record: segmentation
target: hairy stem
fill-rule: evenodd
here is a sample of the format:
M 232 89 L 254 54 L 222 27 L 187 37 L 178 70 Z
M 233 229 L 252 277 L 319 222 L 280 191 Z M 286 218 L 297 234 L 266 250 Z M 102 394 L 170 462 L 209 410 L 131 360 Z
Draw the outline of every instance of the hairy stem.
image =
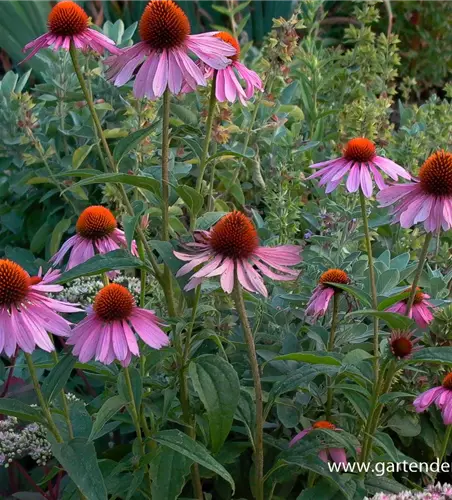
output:
M 32 358 L 31 354 L 24 353 L 34 388 L 42 411 L 46 420 L 49 429 L 52 433 L 57 441 L 62 444 L 63 440 L 59 431 L 54 421 L 49 408 L 42 392 Z
M 237 271 L 235 271 L 234 282 L 234 296 L 235 304 L 242 326 L 248 350 L 249 361 L 250 363 L 255 391 L 256 409 L 256 426 L 254 438 L 255 466 L 255 472 L 256 476 L 255 485 L 256 489 L 255 496 L 256 500 L 264 500 L 264 485 L 263 478 L 264 460 L 263 437 L 263 397 L 259 367 L 253 335 L 246 312 L 242 289 L 237 276 Z
M 207 118 L 206 123 L 206 133 L 203 146 L 202 155 L 200 161 L 200 171 L 197 179 L 196 186 L 196 190 L 200 193 L 202 188 L 202 184 L 205 171 L 208 154 L 211 140 L 213 119 L 215 114 L 216 97 L 215 93 L 216 89 L 217 71 L 215 70 L 213 75 L 211 87 Z
M 414 302 L 417 290 L 418 283 L 419 283 L 428 252 L 429 245 L 434 234 L 430 232 L 426 234 L 424 242 L 419 259 L 418 265 L 413 281 L 410 294 L 407 300 L 405 315 L 409 316 Z
M 329 340 L 327 348 L 327 352 L 332 352 L 334 349 L 335 336 L 337 328 L 338 322 L 338 313 L 339 307 L 340 293 L 335 292 L 333 298 L 333 304 L 332 319 Z M 331 412 L 333 397 L 332 378 L 328 376 L 327 379 L 328 389 L 327 393 L 326 414 L 326 419 L 329 420 L 331 416 Z
M 190 410 L 188 383 L 187 370 L 190 351 L 191 338 L 196 318 L 197 310 L 200 298 L 201 290 L 200 284 L 196 289 L 195 296 L 190 323 L 185 338 L 185 343 L 183 353 L 180 362 L 179 376 L 180 382 L 180 398 L 186 434 L 190 436 L 191 438 L 196 439 L 196 432 L 195 425 Z M 192 466 L 191 471 L 192 484 L 195 495 L 198 500 L 202 500 L 203 496 L 202 485 L 198 466 L 195 462 Z
M 373 325 L 374 368 L 374 374 L 375 382 L 373 390 L 369 414 L 366 424 L 361 459 L 365 461 L 372 446 L 373 437 L 371 434 L 371 428 L 375 412 L 377 408 L 378 402 L 380 382 L 379 371 L 379 325 L 378 318 L 374 316 Z M 361 188 L 359 192 L 364 231 L 366 248 L 368 260 L 369 274 L 373 310 L 377 310 L 378 306 L 378 301 L 376 285 L 376 280 L 372 253 L 372 249 L 365 197 Z

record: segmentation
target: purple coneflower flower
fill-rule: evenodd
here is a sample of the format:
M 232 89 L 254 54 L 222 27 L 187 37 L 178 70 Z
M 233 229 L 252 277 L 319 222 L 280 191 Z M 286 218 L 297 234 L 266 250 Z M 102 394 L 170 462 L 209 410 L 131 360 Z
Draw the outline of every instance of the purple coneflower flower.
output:
M 230 65 L 223 69 L 217 70 L 216 86 L 215 91 L 216 99 L 220 102 L 228 101 L 232 103 L 239 99 L 242 105 L 246 106 L 249 99 L 253 96 L 255 89 L 263 92 L 262 82 L 259 76 L 253 71 L 249 69 L 239 61 L 240 51 L 240 46 L 237 40 L 231 34 L 224 32 L 218 32 L 215 36 L 232 46 L 236 51 L 235 55 L 230 56 Z M 208 80 L 212 78 L 215 70 L 210 67 L 206 67 L 205 76 Z M 245 83 L 246 88 L 244 90 L 239 80 L 242 79 Z
M 159 328 L 160 322 L 153 311 L 137 307 L 131 293 L 123 286 L 113 283 L 100 290 L 96 296 L 92 307 L 87 308 L 87 316 L 73 329 L 67 344 L 74 346 L 73 352 L 83 364 L 94 358 L 104 364 L 110 364 L 116 359 L 120 361 L 123 366 L 128 366 L 133 355 L 139 356 L 139 349 L 134 330 L 146 344 L 155 349 L 159 349 L 169 344 L 169 337 Z
M 321 275 L 319 282 L 307 304 L 306 311 L 306 316 L 312 316 L 315 321 L 321 316 L 325 315 L 331 299 L 335 293 L 340 293 L 342 290 L 330 283 L 344 284 L 345 285 L 350 283 L 350 280 L 346 272 L 340 269 L 329 269 Z
M 443 378 L 442 385 L 428 390 L 417 397 L 413 402 L 416 412 L 420 413 L 423 412 L 433 404 L 441 411 L 444 425 L 452 425 L 452 373 L 449 373 Z
M 406 359 L 411 357 L 412 353 L 417 351 L 421 349 L 421 347 L 416 345 L 420 340 L 419 338 L 413 338 L 413 334 L 408 331 L 398 330 L 394 330 L 391 334 L 389 341 L 389 346 L 390 350 L 394 357 L 400 360 Z
M 367 198 L 371 197 L 373 192 L 373 185 L 372 176 L 380 190 L 386 187 L 383 177 L 380 170 L 397 182 L 399 176 L 408 180 L 412 177 L 405 169 L 388 159 L 377 155 L 375 146 L 373 142 L 365 138 L 354 138 L 349 141 L 345 147 L 342 157 L 311 165 L 311 168 L 320 169 L 307 179 L 320 178 L 319 186 L 326 185 L 326 193 L 332 192 L 341 182 L 345 176 L 347 176 L 346 187 L 349 192 L 357 192 L 360 187 Z
M 226 215 L 209 231 L 195 231 L 195 242 L 185 245 L 194 253 L 173 252 L 178 259 L 188 262 L 178 272 L 176 276 L 182 276 L 193 270 L 196 266 L 202 265 L 201 269 L 194 273 L 184 290 L 190 290 L 200 284 L 204 278 L 219 276 L 222 289 L 227 293 L 231 293 L 234 285 L 234 277 L 236 272 L 240 283 L 247 291 L 259 293 L 266 297 L 268 293 L 261 276 L 258 271 L 274 280 L 285 281 L 295 280 L 300 272 L 287 268 L 301 262 L 300 252 L 301 248 L 293 245 L 285 245 L 273 248 L 260 246 L 257 232 L 251 220 L 245 215 L 237 210 Z
M 32 41 L 25 46 L 23 50 L 25 52 L 32 49 L 31 53 L 21 62 L 25 62 L 35 55 L 39 50 L 51 47 L 55 50 L 62 49 L 69 50 L 72 42 L 76 49 L 86 50 L 92 49 L 102 54 L 105 48 L 113 54 L 120 54 L 122 51 L 115 46 L 115 42 L 96 30 L 89 28 L 89 18 L 85 11 L 73 1 L 66 0 L 58 3 L 53 7 L 48 17 L 48 32 Z
M 413 304 L 409 313 L 409 317 L 413 319 L 417 323 L 419 327 L 424 328 L 433 321 L 433 315 L 429 308 L 435 307 L 427 299 L 431 296 L 422 292 L 420 288 L 417 288 Z M 402 315 L 406 315 L 407 299 L 404 299 L 394 304 L 385 311 L 397 313 Z M 409 288 L 407 292 L 412 291 Z
M 51 283 L 59 277 L 60 273 L 56 271 L 49 271 L 44 277 L 40 275 L 32 277 L 19 265 L 9 259 L 0 259 L 0 353 L 5 352 L 7 356 L 12 356 L 17 347 L 30 354 L 37 347 L 49 352 L 54 350 L 54 346 L 47 332 L 61 336 L 68 336 L 70 332 L 70 323 L 56 313 L 68 313 L 81 311 L 72 304 L 56 300 L 47 296 L 48 293 L 60 292 L 64 287 Z
M 399 222 L 402 227 L 408 228 L 419 222 L 423 222 L 425 230 L 429 232 L 440 231 L 441 228 L 446 231 L 452 227 L 452 153 L 441 151 L 437 151 L 428 158 L 420 169 L 418 178 L 412 183 L 390 186 L 378 193 L 377 199 L 382 207 L 393 205 L 394 222 Z
M 52 257 L 51 261 L 58 266 L 63 260 L 65 255 L 70 251 L 70 255 L 67 266 L 68 270 L 88 260 L 96 254 L 104 254 L 118 249 L 127 247 L 127 243 L 125 235 L 123 231 L 117 228 L 117 223 L 116 219 L 110 210 L 102 206 L 90 206 L 82 212 L 76 224 L 76 230 L 77 234 L 68 239 L 62 246 L 58 252 Z M 135 241 L 133 241 L 131 249 L 133 255 L 138 255 Z
M 221 40 L 213 36 L 216 32 L 192 35 L 189 21 L 183 10 L 171 0 L 151 0 L 146 7 L 139 23 L 139 32 L 142 41 L 124 50 L 121 55 L 109 58 L 106 63 L 110 66 L 106 76 L 117 86 L 122 86 L 131 79 L 137 69 L 134 85 L 134 95 L 138 98 L 146 97 L 153 100 L 161 96 L 167 88 L 173 94 L 179 94 L 186 86 L 193 91 L 197 85 L 206 85 L 206 80 L 200 69 L 190 57 L 189 52 L 193 53 L 206 64 L 216 69 L 223 69 L 231 63 L 228 57 L 235 55 L 235 48 Z
M 347 464 L 346 452 L 344 448 L 326 448 L 328 449 L 321 450 L 318 455 L 321 460 L 327 463 L 330 457 L 335 463 L 346 466 Z M 335 431 L 341 431 L 335 425 L 330 422 L 325 420 L 326 421 L 319 421 L 315 423 L 309 428 L 305 429 L 296 435 L 289 443 L 289 447 L 293 446 L 300 440 L 308 434 L 314 430 L 319 429 L 327 429 Z

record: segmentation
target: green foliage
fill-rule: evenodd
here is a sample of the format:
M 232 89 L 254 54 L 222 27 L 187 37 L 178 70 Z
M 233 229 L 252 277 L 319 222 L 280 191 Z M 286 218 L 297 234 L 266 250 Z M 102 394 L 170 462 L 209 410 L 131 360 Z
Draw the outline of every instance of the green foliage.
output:
M 410 317 L 386 310 L 398 302 L 406 303 L 415 275 L 425 235 L 419 227 L 405 229 L 392 224 L 387 209 L 379 208 L 372 197 L 367 203 L 377 300 L 373 302 L 364 226 L 358 197 L 340 188 L 327 195 L 316 181 L 307 180 L 311 164 L 336 157 L 350 138 L 363 135 L 375 141 L 377 151 L 415 173 L 433 150 L 450 147 L 451 113 L 450 88 L 440 89 L 445 77 L 443 63 L 434 79 L 419 67 L 415 76 L 406 65 L 404 21 L 396 16 L 394 33 L 385 35 L 387 16 L 384 5 L 369 2 L 340 6 L 353 21 L 343 29 L 328 24 L 327 5 L 311 0 L 290 9 L 289 2 L 231 2 L 202 6 L 212 23 L 241 36 L 242 60 L 261 75 L 265 89 L 245 105 L 217 102 L 205 177 L 199 193 L 196 188 L 205 137 L 209 88 L 171 98 L 168 203 L 170 242 L 162 236 L 162 103 L 134 99 L 130 84 L 116 89 L 105 80 L 103 60 L 91 53 L 81 55 L 82 70 L 119 171 L 111 171 L 66 52 L 47 54 L 33 60 L 32 67 L 39 70 L 39 81 L 10 70 L 2 79 L 0 89 L 0 252 L 35 276 L 67 239 L 75 234 L 78 215 L 89 205 L 109 206 L 124 232 L 128 248 L 96 256 L 65 272 L 56 281 L 66 288 L 56 298 L 70 298 L 91 305 L 105 273 L 120 271 L 123 279 L 140 284 L 133 291 L 138 306 L 155 310 L 171 340 L 171 346 L 157 351 L 139 341 L 140 357 L 133 357 L 129 370 L 131 388 L 121 364 L 81 363 L 58 341 L 59 361 L 39 350 L 32 353 L 42 393 L 62 440 L 54 439 L 48 417 L 22 389 L 7 386 L 10 373 L 28 388 L 33 383 L 22 353 L 0 365 L 0 378 L 7 390 L 0 399 L 0 414 L 48 427 L 53 453 L 47 478 L 37 466 L 29 473 L 49 493 L 57 484 L 63 498 L 75 498 L 78 490 L 88 498 L 171 499 L 197 497 L 192 480 L 198 473 L 205 493 L 215 499 L 252 498 L 256 493 L 256 394 L 244 329 L 231 296 L 221 290 L 217 276 L 205 281 L 196 291 L 184 291 L 188 277 L 175 277 L 184 263 L 173 254 L 192 240 L 192 229 L 207 231 L 231 210 L 240 209 L 252 218 L 262 246 L 297 244 L 304 248 L 299 277 L 289 282 L 265 279 L 269 298 L 245 292 L 244 306 L 256 350 L 262 384 L 264 413 L 265 499 L 361 499 L 378 491 L 398 492 L 430 481 L 424 474 L 390 474 L 384 478 L 331 471 L 318 455 L 321 450 L 344 448 L 351 463 L 358 461 L 374 408 L 377 412 L 375 438 L 368 451 L 372 462 L 428 460 L 441 453 L 445 427 L 436 409 L 419 416 L 410 404 L 421 390 L 439 385 L 451 364 L 450 233 L 442 233 L 431 241 L 418 285 L 436 308 L 433 325 L 422 332 Z M 5 3 L 5 22 L 27 19 L 25 28 L 12 40 L 12 25 L 0 38 L 16 61 L 19 40 L 40 34 L 47 4 Z M 103 32 L 124 46 L 131 43 L 144 2 L 105 3 Z M 331 305 L 318 321 L 306 315 L 306 306 L 324 271 L 335 267 L 347 272 L 349 283 L 322 283 L 335 289 L 339 315 L 333 317 Z M 390 345 L 392 330 L 411 330 L 422 348 L 399 360 Z M 415 102 L 408 75 L 438 86 L 437 92 Z M 314 430 L 293 446 L 288 446 L 293 437 L 319 420 L 331 420 L 341 431 Z M 207 22 L 193 3 L 182 2 L 195 30 Z M 373 325 L 379 319 L 380 379 L 375 376 Z M 139 258 L 130 252 L 140 229 L 148 248 L 138 241 Z M 442 33 L 445 21 L 426 8 Z M 247 36 L 263 43 L 260 51 L 246 42 Z M 175 314 L 169 313 L 168 292 L 175 303 Z M 396 14 L 414 7 L 393 6 Z M 70 318 L 76 324 L 83 315 L 74 313 Z

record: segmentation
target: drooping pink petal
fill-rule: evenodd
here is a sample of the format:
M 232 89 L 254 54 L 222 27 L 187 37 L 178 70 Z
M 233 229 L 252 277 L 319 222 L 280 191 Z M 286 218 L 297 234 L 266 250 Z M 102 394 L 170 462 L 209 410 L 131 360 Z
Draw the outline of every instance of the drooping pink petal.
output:
M 332 459 L 336 464 L 340 464 L 346 466 L 347 464 L 347 460 L 346 453 L 344 448 L 329 448 L 328 451 Z
M 235 265 L 233 259 L 226 258 L 223 264 L 225 266 L 225 270 L 221 276 L 220 281 L 221 286 L 224 291 L 229 294 L 232 292 L 234 285 L 234 273 Z
M 370 173 L 368 168 L 366 164 L 361 164 L 360 169 L 360 185 L 362 190 L 365 197 L 369 198 L 372 196 L 373 188 L 372 177 L 371 179 Z
M 305 429 L 296 435 L 289 443 L 289 447 L 295 446 L 294 445 L 311 431 L 312 431 L 312 427 L 308 427 L 310 428 Z
M 413 405 L 418 413 L 425 411 L 435 400 L 445 389 L 441 386 L 430 389 L 425 392 L 421 394 L 413 401 Z

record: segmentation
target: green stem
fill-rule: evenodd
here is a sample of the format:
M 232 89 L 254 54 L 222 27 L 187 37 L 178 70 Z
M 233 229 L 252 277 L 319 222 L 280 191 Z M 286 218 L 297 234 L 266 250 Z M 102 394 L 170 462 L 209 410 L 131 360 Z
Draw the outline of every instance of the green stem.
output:
M 170 144 L 169 131 L 170 103 L 170 93 L 167 88 L 163 96 L 163 111 L 162 134 L 162 241 L 169 241 L 169 142 Z M 172 276 L 169 268 L 165 263 L 163 273 L 162 282 L 166 295 L 171 298 L 171 304 L 168 302 L 168 308 L 170 316 L 174 316 L 175 312 L 173 300 L 173 289 Z
M 118 168 L 115 162 L 104 133 L 99 119 L 94 106 L 93 100 L 82 74 L 77 57 L 77 52 L 72 42 L 69 50 L 74 69 L 92 117 L 93 123 L 106 154 L 110 167 L 113 172 L 118 172 Z M 138 226 L 136 231 L 139 238 L 142 242 L 148 259 L 153 269 L 156 278 L 163 289 L 168 308 L 169 315 L 174 317 L 175 313 L 174 300 L 172 292 L 172 284 L 171 280 L 164 280 L 165 276 L 161 271 L 152 250 L 147 241 L 143 230 Z M 118 188 L 119 194 L 126 209 L 129 215 L 135 215 L 123 185 L 119 183 Z
M 33 384 L 40 406 L 48 425 L 49 429 L 52 433 L 57 441 L 62 444 L 63 440 L 59 431 L 54 422 L 49 408 L 42 392 L 32 358 L 31 354 L 25 353 L 25 357 Z
M 419 283 L 428 252 L 429 245 L 434 234 L 430 232 L 426 234 L 423 246 L 421 252 L 417 269 L 412 283 L 410 295 L 407 300 L 405 315 L 409 315 L 414 302 L 417 290 L 418 283 Z
M 378 404 L 380 382 L 379 371 L 379 325 L 378 318 L 374 316 L 373 327 L 374 366 L 374 373 L 375 383 L 373 389 L 372 398 L 363 441 L 363 447 L 361 457 L 364 462 L 372 446 L 373 437 L 371 433 L 371 428 L 373 420 Z M 363 223 L 367 255 L 368 259 L 369 275 L 371 291 L 372 305 L 374 310 L 378 310 L 378 298 L 377 294 L 375 273 L 373 261 L 371 240 L 366 205 L 366 199 L 361 188 L 359 192 L 360 201 Z
M 170 105 L 170 94 L 168 89 L 166 89 L 163 96 L 162 136 L 162 198 L 163 202 L 162 213 L 162 241 L 169 241 L 169 164 L 169 127 Z
M 138 411 L 133 391 L 130 375 L 128 367 L 124 367 L 124 374 L 127 388 L 130 400 L 130 405 L 131 414 L 137 437 L 139 443 L 142 456 L 144 456 L 145 452 L 142 436 Z
M 334 349 L 335 336 L 337 328 L 338 322 L 338 313 L 339 307 L 340 293 L 335 291 L 333 298 L 333 304 L 332 319 L 329 340 L 327 348 L 327 352 L 332 352 Z M 331 416 L 331 411 L 333 399 L 333 395 L 332 378 L 327 376 L 328 391 L 327 392 L 326 415 L 326 419 L 329 420 Z
M 180 363 L 179 375 L 180 383 L 180 397 L 183 416 L 185 427 L 185 431 L 192 439 L 196 439 L 196 428 L 191 415 L 190 408 L 187 370 L 190 351 L 191 338 L 196 318 L 201 292 L 201 285 L 196 288 L 194 303 L 192 310 L 191 320 L 189 325 L 185 339 L 185 344 L 183 354 Z M 192 466 L 191 471 L 192 484 L 195 495 L 198 500 L 202 500 L 203 496 L 202 485 L 198 465 L 194 463 Z
M 365 241 L 368 260 L 369 274 L 371 290 L 372 306 L 374 310 L 378 310 L 378 298 L 377 293 L 375 271 L 373 262 L 372 249 L 368 220 L 365 197 L 361 188 L 359 192 L 360 197 L 360 201 L 363 223 L 365 237 Z M 379 367 L 379 325 L 378 318 L 374 318 L 373 327 L 374 334 L 373 338 L 374 356 L 374 367 L 375 375 L 377 378 Z
M 443 439 L 443 441 L 442 448 L 439 457 L 439 462 L 441 463 L 445 457 L 450 438 L 451 433 L 452 429 L 452 425 L 448 425 L 446 429 L 445 435 Z
M 82 74 L 77 55 L 77 51 L 73 42 L 71 42 L 69 51 L 75 72 L 78 78 L 80 86 L 87 102 L 88 107 L 90 111 L 94 125 L 96 129 L 102 144 L 110 166 L 113 172 L 117 172 L 118 169 L 110 150 L 98 116 L 94 106 L 93 100 Z
M 254 438 L 255 466 L 256 479 L 255 484 L 256 492 L 255 496 L 256 500 L 264 500 L 264 485 L 263 480 L 264 460 L 263 437 L 263 395 L 261 383 L 259 367 L 253 335 L 246 312 L 242 289 L 237 276 L 237 271 L 235 271 L 234 282 L 234 297 L 236 309 L 239 316 L 248 350 L 249 360 L 251 368 L 255 392 L 256 408 L 256 426 Z
M 216 89 L 217 71 L 215 70 L 213 75 L 211 87 L 207 118 L 206 123 L 206 133 L 204 142 L 203 149 L 200 161 L 200 171 L 197 180 L 196 185 L 196 189 L 199 193 L 201 192 L 203 179 L 206 167 L 206 163 L 208 155 L 211 140 L 213 119 L 215 114 L 216 97 L 215 93 Z
M 69 438 L 72 439 L 74 438 L 72 423 L 70 418 L 70 414 L 66 395 L 64 391 L 64 389 L 62 389 L 60 395 L 62 404 L 63 412 L 68 429 Z M 52 356 L 56 365 L 58 362 L 58 355 L 57 353 L 54 349 L 52 352 Z

